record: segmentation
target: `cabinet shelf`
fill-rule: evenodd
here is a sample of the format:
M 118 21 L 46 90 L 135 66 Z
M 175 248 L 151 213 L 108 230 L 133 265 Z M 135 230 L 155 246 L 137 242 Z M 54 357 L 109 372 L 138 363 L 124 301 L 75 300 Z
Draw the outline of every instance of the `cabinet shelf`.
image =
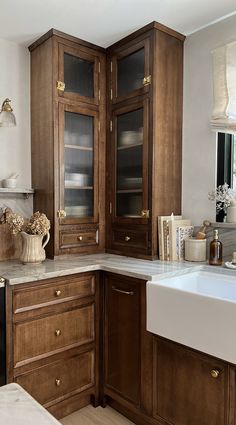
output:
M 138 147 L 143 146 L 143 144 L 141 141 L 140 143 L 132 144 L 124 146 L 119 146 L 118 145 L 117 150 L 125 150 Z
M 81 186 L 71 185 L 67 185 L 66 184 L 65 189 L 69 189 L 84 190 L 93 190 L 93 186 Z
M 85 151 L 93 151 L 93 147 L 85 147 L 76 145 L 72 145 L 67 144 L 63 145 L 66 147 L 64 148 L 75 149 Z
M 11 196 L 18 195 L 22 195 L 24 199 L 28 199 L 31 194 L 32 196 L 35 192 L 34 189 L 18 188 L 0 188 L 0 196 L 9 195 L 13 195 Z
M 141 193 L 144 191 L 141 189 L 124 189 L 120 190 L 117 190 L 117 193 Z

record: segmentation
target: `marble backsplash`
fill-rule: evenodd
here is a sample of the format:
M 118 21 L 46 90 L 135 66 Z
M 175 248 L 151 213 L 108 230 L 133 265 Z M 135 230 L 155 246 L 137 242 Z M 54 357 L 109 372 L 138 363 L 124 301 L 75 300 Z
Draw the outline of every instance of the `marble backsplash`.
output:
M 223 260 L 226 261 L 231 261 L 232 259 L 232 252 L 236 251 L 236 223 L 234 226 L 230 224 L 231 228 L 226 226 L 230 226 L 226 224 L 218 223 L 220 224 L 214 223 L 214 225 L 210 226 L 207 230 L 206 234 L 207 238 L 207 259 L 209 256 L 209 247 L 210 243 L 213 238 L 213 230 L 217 228 L 219 232 L 219 240 L 222 242 L 223 246 Z

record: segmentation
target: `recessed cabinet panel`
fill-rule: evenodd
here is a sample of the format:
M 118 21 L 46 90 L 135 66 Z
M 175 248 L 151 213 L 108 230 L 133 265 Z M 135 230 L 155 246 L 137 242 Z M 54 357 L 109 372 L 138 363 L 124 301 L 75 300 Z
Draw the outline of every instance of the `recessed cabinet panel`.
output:
M 139 286 L 132 281 L 124 278 L 114 278 L 107 275 L 105 279 L 105 385 L 113 390 L 136 405 L 140 403 L 140 299 Z
M 117 63 L 117 92 L 118 96 L 123 96 L 134 90 L 139 89 L 143 87 L 143 81 L 145 74 L 145 52 L 144 48 L 143 48 L 125 57 L 118 60 Z
M 64 56 L 64 72 L 65 88 L 65 92 L 71 92 L 80 94 L 81 96 L 90 97 L 94 97 L 94 63 L 90 61 L 65 53 Z
M 225 425 L 228 423 L 226 410 L 228 407 L 228 394 L 229 374 L 228 365 L 222 361 L 196 352 L 168 341 L 155 338 L 154 363 L 154 417 L 163 419 L 168 423 L 176 425 Z

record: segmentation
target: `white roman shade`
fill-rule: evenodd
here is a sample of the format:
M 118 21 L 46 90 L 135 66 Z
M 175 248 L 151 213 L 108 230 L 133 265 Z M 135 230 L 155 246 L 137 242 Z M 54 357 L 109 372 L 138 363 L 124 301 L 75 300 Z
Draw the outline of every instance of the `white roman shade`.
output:
M 215 131 L 226 133 L 236 133 L 236 41 L 235 41 L 221 47 L 217 48 L 212 52 L 213 56 L 213 79 L 214 101 L 211 123 L 211 128 Z

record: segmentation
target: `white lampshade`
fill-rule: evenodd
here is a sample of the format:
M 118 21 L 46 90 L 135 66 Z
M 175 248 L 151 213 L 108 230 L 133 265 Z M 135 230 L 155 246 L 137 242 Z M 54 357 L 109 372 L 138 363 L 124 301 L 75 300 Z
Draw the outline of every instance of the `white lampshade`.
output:
M 0 127 L 12 127 L 16 126 L 16 120 L 15 116 L 12 111 L 14 111 L 13 110 L 10 104 L 11 101 L 9 99 L 5 99 L 2 105 L 2 107 L 0 113 Z
M 213 51 L 213 78 L 214 102 L 211 123 L 212 130 L 228 133 L 236 133 L 236 41 L 235 41 L 218 48 Z

